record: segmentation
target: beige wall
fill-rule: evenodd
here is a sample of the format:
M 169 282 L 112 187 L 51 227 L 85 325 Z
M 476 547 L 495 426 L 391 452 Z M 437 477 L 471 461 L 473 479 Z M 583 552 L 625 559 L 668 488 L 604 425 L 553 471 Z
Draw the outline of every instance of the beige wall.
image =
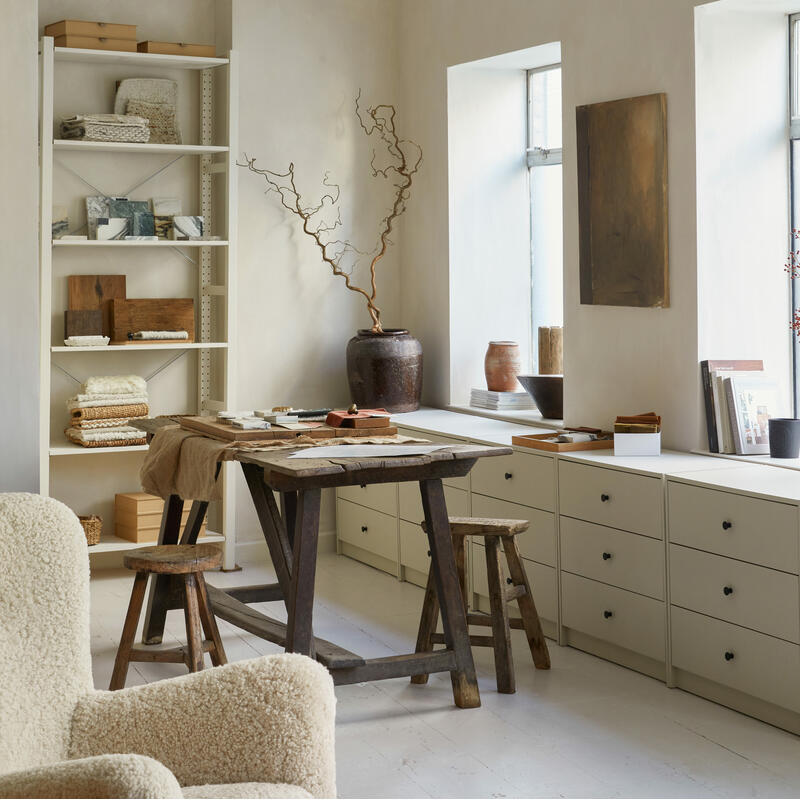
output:
M 665 417 L 664 442 L 671 447 L 695 447 L 700 437 L 699 371 L 697 361 L 697 293 L 695 205 L 694 54 L 693 0 L 498 0 L 404 0 L 400 5 L 400 34 L 403 83 L 402 107 L 409 132 L 425 147 L 425 165 L 403 223 L 401 296 L 402 322 L 422 340 L 426 353 L 425 398 L 429 404 L 443 405 L 449 401 L 448 306 L 449 288 L 446 67 L 553 41 L 561 41 L 563 66 L 564 156 L 565 377 L 565 412 L 568 423 L 608 425 L 616 414 L 656 409 Z M 577 193 L 574 114 L 576 105 L 661 91 L 667 93 L 668 110 L 671 307 L 665 310 L 581 306 L 579 302 Z
M 290 161 L 295 163 L 298 185 L 311 201 L 320 196 L 320 182 L 327 169 L 331 181 L 341 183 L 342 232 L 362 249 L 372 250 L 388 200 L 380 182 L 368 174 L 372 145 L 362 133 L 354 113 L 354 96 L 360 86 L 366 103 L 398 102 L 395 3 L 391 0 L 338 0 L 332 3 L 313 0 L 233 0 L 233 43 L 240 56 L 240 151 L 258 157 L 260 165 L 284 172 Z M 345 345 L 357 328 L 370 326 L 363 298 L 346 290 L 342 278 L 335 278 L 321 260 L 317 248 L 273 194 L 264 195 L 264 179 L 243 170 L 239 176 L 239 287 L 238 404 L 244 407 L 299 403 L 307 407 L 347 403 L 349 396 L 345 374 Z M 396 242 L 379 266 L 379 304 L 387 327 L 403 323 L 398 310 L 399 280 L 397 269 L 399 248 Z M 260 537 L 244 482 L 237 477 L 237 525 L 240 538 Z M 332 498 L 324 498 L 322 530 L 329 533 L 335 527 Z M 409 128 L 401 108 L 403 131 Z
M 37 13 L 35 0 L 0 0 L 0 10 L 5 20 L 13 22 L 13 30 L 0 49 L 0 105 L 4 110 L 0 117 L 0 171 L 3 176 L 3 190 L 0 194 L 0 272 L 2 279 L 0 298 L 0 378 L 3 387 L 0 405 L 4 426 L 3 456 L 0 460 L 0 491 L 19 490 L 36 491 L 38 487 L 38 372 L 38 252 Z

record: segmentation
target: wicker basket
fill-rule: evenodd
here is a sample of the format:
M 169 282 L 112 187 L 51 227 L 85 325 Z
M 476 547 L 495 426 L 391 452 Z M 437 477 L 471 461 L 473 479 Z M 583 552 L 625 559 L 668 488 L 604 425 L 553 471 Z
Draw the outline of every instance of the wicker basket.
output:
M 89 515 L 87 516 L 78 516 L 79 520 L 83 528 L 89 546 L 95 545 L 100 542 L 100 538 L 102 526 L 102 518 L 97 515 Z

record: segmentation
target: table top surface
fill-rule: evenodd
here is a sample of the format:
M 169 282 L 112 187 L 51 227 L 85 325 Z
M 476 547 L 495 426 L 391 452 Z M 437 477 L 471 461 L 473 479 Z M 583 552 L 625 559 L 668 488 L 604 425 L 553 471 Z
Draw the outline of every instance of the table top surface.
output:
M 440 462 L 444 463 L 511 454 L 513 449 L 506 447 L 494 447 L 478 445 L 452 445 L 425 454 L 369 458 L 339 458 L 331 457 L 316 459 L 289 459 L 285 450 L 278 452 L 238 452 L 235 460 L 264 468 L 265 473 L 277 473 L 294 478 L 307 478 L 359 472 L 370 470 L 394 470 L 424 467 Z M 344 451 L 348 446 L 341 445 Z

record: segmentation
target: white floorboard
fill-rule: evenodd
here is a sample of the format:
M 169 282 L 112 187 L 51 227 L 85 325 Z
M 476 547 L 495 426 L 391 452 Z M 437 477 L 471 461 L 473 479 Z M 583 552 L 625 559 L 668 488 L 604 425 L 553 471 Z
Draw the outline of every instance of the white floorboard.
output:
M 597 658 L 550 642 L 552 670 L 535 672 L 521 631 L 512 631 L 518 691 L 513 695 L 496 694 L 491 650 L 475 649 L 483 706 L 476 710 L 460 710 L 453 706 L 449 675 L 432 676 L 427 686 L 412 686 L 404 679 L 337 687 L 337 766 L 340 797 L 795 797 L 800 796 L 800 738 Z M 412 650 L 423 590 L 344 557 L 325 553 L 318 564 L 315 633 L 363 655 L 380 656 Z M 107 689 L 133 576 L 124 570 L 99 571 L 92 579 L 92 647 L 96 687 Z M 220 627 L 229 660 L 239 660 L 279 651 L 277 647 L 220 621 Z M 209 573 L 209 583 L 220 586 L 273 581 L 272 569 L 259 563 L 246 565 L 243 573 Z M 127 686 L 185 673 L 181 665 L 140 663 L 131 665 Z M 169 613 L 164 646 L 184 640 L 182 611 Z M 269 614 L 281 617 L 282 605 L 269 604 Z

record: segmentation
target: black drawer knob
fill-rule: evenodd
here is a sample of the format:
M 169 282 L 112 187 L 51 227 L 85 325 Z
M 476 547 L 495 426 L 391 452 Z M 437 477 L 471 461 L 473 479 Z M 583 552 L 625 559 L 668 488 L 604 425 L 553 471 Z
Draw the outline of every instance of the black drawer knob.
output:
M 722 529 L 725 530 L 729 530 L 732 526 L 732 522 L 726 520 L 722 522 Z
M 734 659 L 734 653 L 730 651 L 726 651 L 724 654 L 724 657 L 726 661 L 730 661 Z
M 431 552 L 429 549 L 427 552 L 427 556 L 430 557 L 431 557 Z
M 512 473 L 508 472 L 507 471 L 504 475 L 504 477 L 507 481 L 508 480 L 512 479 L 513 475 Z
M 507 577 L 509 578 L 506 578 L 506 583 L 510 585 L 514 582 L 513 581 L 511 577 Z
M 608 502 L 610 499 L 610 495 L 604 493 L 600 495 L 601 502 Z
M 612 554 L 607 552 L 603 552 L 602 555 L 603 560 L 609 560 L 612 558 Z
M 609 610 L 605 610 L 603 613 L 604 618 L 607 619 L 613 617 L 613 612 Z
M 361 530 L 364 534 L 365 533 L 368 531 L 368 527 L 363 525 L 361 526 Z
M 732 594 L 734 589 L 730 586 L 725 586 L 724 585 L 723 590 L 724 595 L 728 596 Z

